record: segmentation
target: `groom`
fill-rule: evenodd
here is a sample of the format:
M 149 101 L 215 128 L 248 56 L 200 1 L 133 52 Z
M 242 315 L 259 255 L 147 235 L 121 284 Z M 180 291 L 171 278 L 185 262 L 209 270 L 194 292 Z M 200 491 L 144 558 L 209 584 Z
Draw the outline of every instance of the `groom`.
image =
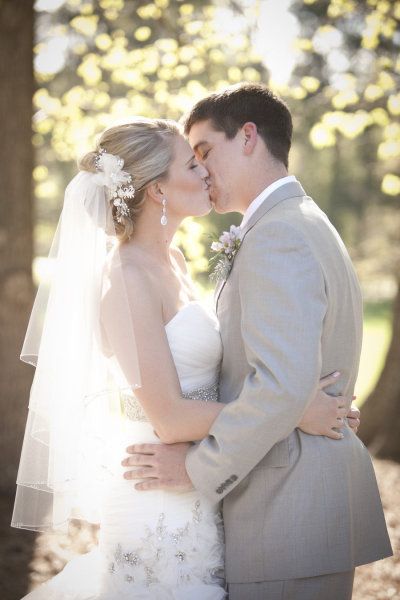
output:
M 196 156 L 209 171 L 211 200 L 217 212 L 239 212 L 244 215 L 241 227 L 241 243 L 228 276 L 217 291 L 217 309 L 224 349 L 219 394 L 226 406 L 213 425 L 207 438 L 187 451 L 187 446 L 132 447 L 133 457 L 142 451 L 153 453 L 150 480 L 136 486 L 141 489 L 165 487 L 184 489 L 192 484 L 214 502 L 222 500 L 226 540 L 226 572 L 230 600 L 350 600 L 355 566 L 390 556 L 391 550 L 371 461 L 365 447 L 347 426 L 342 441 L 308 435 L 295 429 L 322 376 L 339 369 L 343 377 L 329 392 L 351 396 L 356 379 L 362 339 L 362 310 L 361 295 L 354 269 L 341 239 L 325 215 L 287 171 L 292 132 L 291 114 L 285 104 L 262 85 L 242 84 L 209 96 L 195 105 L 185 122 L 185 131 Z

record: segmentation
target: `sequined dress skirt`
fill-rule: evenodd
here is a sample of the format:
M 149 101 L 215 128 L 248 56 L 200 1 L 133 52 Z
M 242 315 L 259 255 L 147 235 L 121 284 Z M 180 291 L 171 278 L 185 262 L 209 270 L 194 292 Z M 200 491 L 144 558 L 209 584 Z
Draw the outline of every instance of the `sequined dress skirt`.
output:
M 196 491 L 180 493 L 157 490 L 141 492 L 135 490 L 134 482 L 122 479 L 124 469 L 119 465 L 127 446 L 133 443 L 160 443 L 139 404 L 127 398 L 125 405 L 126 418 L 119 438 L 114 445 L 114 459 L 115 476 L 104 483 L 102 491 L 102 512 L 98 547 L 87 554 L 72 559 L 58 575 L 26 596 L 29 600 L 220 600 L 226 597 L 224 589 L 224 548 L 222 523 L 218 507 Z M 214 386 L 200 391 L 204 400 L 214 400 L 218 389 Z

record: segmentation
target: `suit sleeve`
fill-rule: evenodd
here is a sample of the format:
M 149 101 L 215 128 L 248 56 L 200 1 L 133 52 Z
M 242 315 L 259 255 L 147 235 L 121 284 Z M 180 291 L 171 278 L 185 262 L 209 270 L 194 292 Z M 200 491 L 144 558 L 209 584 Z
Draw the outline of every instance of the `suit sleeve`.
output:
M 211 427 L 208 437 L 189 451 L 186 462 L 187 471 L 195 487 L 214 501 L 220 500 L 239 483 L 276 444 L 287 437 L 296 427 L 309 402 L 313 398 L 319 381 L 321 368 L 321 341 L 323 322 L 327 307 L 324 277 L 320 266 L 304 237 L 295 228 L 283 222 L 273 223 L 255 225 L 243 242 L 233 268 L 240 269 L 238 273 L 241 314 L 241 330 L 248 367 L 248 373 L 239 396 L 225 407 Z

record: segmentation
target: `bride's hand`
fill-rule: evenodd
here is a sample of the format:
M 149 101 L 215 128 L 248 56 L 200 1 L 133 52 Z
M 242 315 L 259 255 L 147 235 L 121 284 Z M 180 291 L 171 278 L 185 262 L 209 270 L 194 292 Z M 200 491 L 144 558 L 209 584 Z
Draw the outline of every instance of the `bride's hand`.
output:
M 339 375 L 336 373 L 325 377 L 320 380 L 319 387 L 316 395 L 307 408 L 298 426 L 303 432 L 313 435 L 326 436 L 335 439 L 343 439 L 343 434 L 338 429 L 344 428 L 344 419 L 348 417 L 348 425 L 356 432 L 359 425 L 359 418 L 360 414 L 358 409 L 351 406 L 351 399 L 344 396 L 332 396 L 325 393 L 324 389 L 337 381 Z

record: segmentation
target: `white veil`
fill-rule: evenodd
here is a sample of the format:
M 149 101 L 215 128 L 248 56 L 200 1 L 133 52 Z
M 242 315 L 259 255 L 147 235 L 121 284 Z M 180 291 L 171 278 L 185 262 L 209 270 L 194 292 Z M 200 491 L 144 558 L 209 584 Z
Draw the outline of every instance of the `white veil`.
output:
M 71 518 L 81 518 L 94 522 L 99 522 L 97 502 L 99 483 L 109 476 L 106 453 L 112 427 L 119 410 L 119 391 L 123 388 L 133 389 L 141 385 L 130 305 L 109 201 L 117 186 L 130 181 L 128 173 L 122 171 L 123 161 L 112 155 L 104 155 L 99 173 L 80 172 L 66 188 L 64 204 L 49 256 L 55 266 L 50 284 L 41 283 L 36 297 L 21 354 L 21 359 L 34 365 L 36 369 L 30 395 L 28 416 L 17 481 L 17 491 L 11 526 L 37 530 L 45 530 L 64 527 Z M 119 355 L 126 357 L 125 364 L 117 363 L 102 322 L 104 299 L 111 291 L 111 302 L 105 303 L 112 312 L 113 341 L 118 338 Z

